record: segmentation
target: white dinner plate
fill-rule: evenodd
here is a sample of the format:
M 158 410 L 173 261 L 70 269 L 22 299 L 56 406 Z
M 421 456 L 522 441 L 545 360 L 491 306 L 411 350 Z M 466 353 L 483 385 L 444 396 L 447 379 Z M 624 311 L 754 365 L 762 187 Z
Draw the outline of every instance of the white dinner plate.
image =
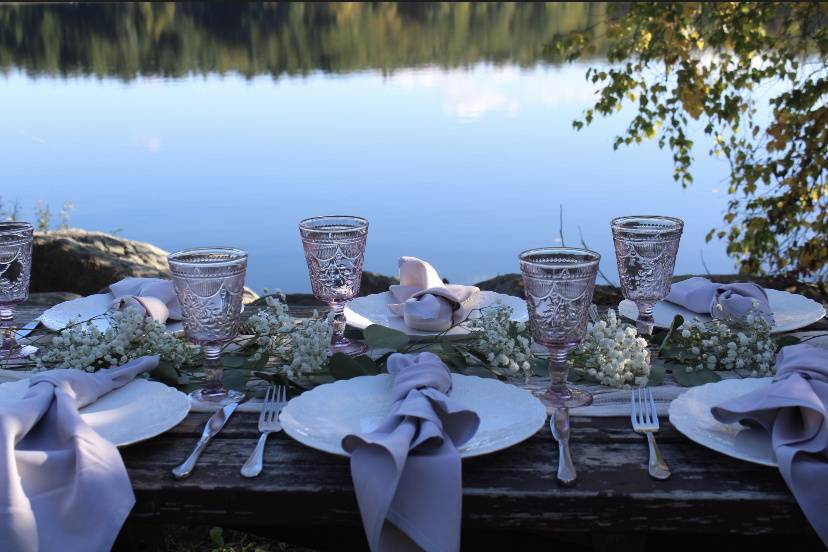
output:
M 669 421 L 680 432 L 696 443 L 734 458 L 767 466 L 777 466 L 770 436 L 761 428 L 747 427 L 738 423 L 730 424 L 723 424 L 714 419 L 711 413 L 711 408 L 726 401 L 748 393 L 756 389 L 770 384 L 773 378 L 747 378 L 743 379 L 727 379 L 692 388 L 673 400 L 669 407 Z
M 81 409 L 80 413 L 85 422 L 104 438 L 119 447 L 128 445 L 154 437 L 165 432 L 174 427 L 184 419 L 190 410 L 190 404 L 187 395 L 160 382 L 143 379 L 135 379 L 130 383 L 99 398 L 96 402 Z M 24 396 L 28 388 L 29 379 L 0 384 L 0 404 L 18 400 Z
M 111 293 L 96 294 L 64 302 L 56 305 L 45 311 L 39 318 L 40 322 L 47 328 L 58 332 L 71 324 L 92 319 L 92 324 L 102 331 L 106 331 L 110 325 L 110 319 L 104 315 L 109 311 L 115 298 Z M 170 321 L 167 325 L 168 331 L 174 333 L 183 332 L 183 324 L 179 321 Z
M 301 443 L 318 450 L 337 455 L 348 456 L 341 446 L 342 438 L 348 434 L 370 432 L 380 425 L 392 407 L 390 392 L 392 377 L 386 373 L 374 376 L 362 376 L 319 386 L 292 399 L 281 412 L 280 419 L 285 433 Z M 480 416 L 480 426 L 473 438 L 459 449 L 462 459 L 487 454 L 513 446 L 531 437 L 546 423 L 546 408 L 530 392 L 499 380 L 452 374 L 453 386 L 451 397 L 461 404 L 475 411 Z
M 826 313 L 825 308 L 819 303 L 804 296 L 784 291 L 765 288 L 776 325 L 771 330 L 772 334 L 790 332 L 805 327 L 818 321 L 824 317 Z M 698 318 L 703 321 L 708 321 L 712 318 L 708 315 L 695 313 L 681 306 L 665 301 L 661 301 L 656 304 L 653 314 L 655 321 L 655 326 L 661 328 L 669 328 L 676 315 L 681 315 L 686 319 Z M 638 312 L 634 302 L 624 299 L 619 305 L 618 310 L 621 315 L 633 321 L 637 318 Z
M 373 324 L 377 324 L 403 332 L 412 337 L 434 337 L 439 333 L 415 330 L 407 326 L 401 317 L 393 315 L 388 308 L 388 304 L 395 302 L 390 291 L 356 298 L 350 301 L 345 308 L 345 314 L 348 324 L 359 329 L 364 329 Z M 469 305 L 473 309 L 482 309 L 500 303 L 512 307 L 512 320 L 524 322 L 528 320 L 528 315 L 525 299 L 489 291 L 481 291 L 475 304 Z M 461 338 L 469 335 L 470 331 L 466 328 L 457 326 L 445 333 L 447 337 Z M 479 318 L 479 311 L 474 311 L 470 314 L 469 319 Z

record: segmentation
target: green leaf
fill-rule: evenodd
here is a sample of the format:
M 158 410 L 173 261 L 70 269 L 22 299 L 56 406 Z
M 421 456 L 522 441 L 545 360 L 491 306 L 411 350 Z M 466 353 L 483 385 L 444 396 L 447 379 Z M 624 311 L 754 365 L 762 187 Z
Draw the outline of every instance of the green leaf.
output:
M 160 360 L 157 367 L 152 372 L 153 378 L 157 380 L 174 386 L 179 384 L 180 377 L 178 372 L 169 361 Z
M 536 357 L 532 357 L 530 362 L 532 371 L 535 376 L 544 377 L 549 376 L 549 360 Z
M 386 348 L 398 351 L 410 343 L 409 337 L 403 332 L 382 326 L 383 325 L 372 324 L 363 330 L 363 335 L 366 342 L 369 346 L 376 348 Z
M 674 333 L 684 322 L 684 318 L 680 315 L 676 315 L 673 320 L 669 329 L 663 339 L 659 348 L 659 353 L 666 347 Z
M 219 547 L 224 547 L 223 529 L 219 527 L 214 527 L 209 530 L 209 537 L 213 544 Z
M 342 353 L 335 353 L 330 359 L 328 363 L 329 371 L 332 376 L 337 379 L 348 379 L 359 376 L 366 375 L 372 375 L 380 373 L 380 368 L 371 358 L 366 355 L 362 355 L 355 357 L 351 357 Z
M 442 352 L 438 354 L 442 360 L 446 363 L 450 370 L 461 372 L 469 365 L 462 351 L 450 342 L 446 340 L 442 340 L 439 342 Z
M 718 381 L 722 378 L 712 370 L 704 369 L 688 373 L 683 365 L 679 365 L 672 369 L 673 376 L 677 383 L 685 387 L 690 387 Z
M 248 357 L 245 362 L 242 366 L 248 370 L 261 370 L 266 367 L 268 360 L 269 362 L 270 355 L 266 353 L 262 353 L 258 359 L 259 360 L 253 360 L 252 357 Z
M 247 361 L 247 358 L 243 356 L 228 354 L 222 355 L 222 360 L 224 367 L 229 369 L 240 368 L 244 366 Z
M 777 347 L 780 348 L 792 345 L 796 345 L 802 341 L 798 338 L 791 335 L 785 335 L 780 337 L 775 340 Z
M 244 391 L 246 384 L 250 377 L 250 371 L 246 369 L 242 368 L 240 369 L 234 369 L 224 370 L 222 377 L 222 382 L 228 389 Z
M 650 373 L 648 377 L 648 384 L 652 386 L 662 385 L 668 363 L 664 360 L 660 359 L 653 359 L 650 368 Z

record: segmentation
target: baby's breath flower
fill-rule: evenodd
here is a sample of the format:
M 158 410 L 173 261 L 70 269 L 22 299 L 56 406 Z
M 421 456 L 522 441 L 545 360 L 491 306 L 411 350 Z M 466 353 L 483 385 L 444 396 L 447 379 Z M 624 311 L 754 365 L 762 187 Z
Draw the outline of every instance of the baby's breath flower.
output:
M 501 304 L 496 304 L 482 310 L 479 318 L 469 321 L 468 325 L 477 341 L 475 349 L 484 355 L 488 363 L 496 368 L 503 368 L 508 373 L 514 375 L 521 374 L 528 378 L 531 373 L 531 341 L 526 323 L 511 320 L 513 311 L 511 307 Z

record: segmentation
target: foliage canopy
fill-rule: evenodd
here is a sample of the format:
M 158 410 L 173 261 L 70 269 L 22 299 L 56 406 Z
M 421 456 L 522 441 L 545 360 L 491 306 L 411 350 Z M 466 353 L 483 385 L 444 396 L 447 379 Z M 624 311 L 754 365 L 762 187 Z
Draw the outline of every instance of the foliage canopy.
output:
M 769 271 L 797 276 L 824 277 L 828 271 L 828 186 L 826 182 L 828 142 L 828 25 L 828 4 L 815 2 L 727 2 L 703 3 L 636 2 L 616 8 L 607 24 L 607 56 L 612 65 L 608 70 L 588 70 L 587 79 L 600 86 L 595 106 L 572 124 L 578 129 L 590 124 L 596 114 L 608 116 L 630 103 L 637 109 L 624 134 L 615 138 L 614 148 L 652 138 L 673 154 L 675 180 L 686 186 L 693 182 L 691 171 L 693 143 L 689 136 L 693 123 L 701 125 L 714 144 L 710 153 L 726 157 L 730 167 L 729 202 L 723 229 L 711 230 L 707 239 L 728 237 L 728 252 L 738 260 L 742 272 L 754 274 Z M 572 33 L 554 41 L 556 51 L 572 61 L 594 51 L 590 33 Z

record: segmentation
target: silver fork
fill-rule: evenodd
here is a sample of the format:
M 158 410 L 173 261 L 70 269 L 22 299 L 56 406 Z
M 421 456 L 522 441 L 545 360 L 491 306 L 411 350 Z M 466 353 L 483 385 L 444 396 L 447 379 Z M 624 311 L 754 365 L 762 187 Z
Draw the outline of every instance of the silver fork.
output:
M 643 389 L 639 388 L 636 392 L 634 388 L 631 393 L 631 422 L 635 432 L 646 434 L 649 448 L 649 457 L 648 470 L 651 477 L 662 480 L 670 477 L 671 473 L 663 459 L 656 443 L 654 434 L 659 430 L 659 422 L 655 404 L 651 390 L 646 388 L 646 395 Z
M 241 469 L 241 475 L 248 478 L 256 477 L 260 474 L 263 468 L 263 454 L 267 438 L 270 433 L 281 431 L 282 427 L 278 419 L 281 410 L 285 405 L 287 401 L 286 396 L 286 388 L 283 386 L 272 386 L 267 390 L 258 423 L 258 428 L 261 434 L 253 452 Z

